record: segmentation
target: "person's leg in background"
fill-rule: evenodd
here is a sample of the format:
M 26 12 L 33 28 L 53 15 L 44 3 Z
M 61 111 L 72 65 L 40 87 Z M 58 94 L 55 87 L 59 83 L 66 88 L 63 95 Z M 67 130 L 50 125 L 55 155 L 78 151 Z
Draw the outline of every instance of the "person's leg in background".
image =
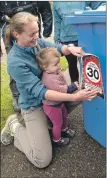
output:
M 68 55 L 67 54 L 66 58 L 68 62 L 69 66 L 69 71 L 70 77 L 72 82 L 78 81 L 79 77 L 79 74 L 77 64 L 77 57 L 72 54 Z M 73 45 L 78 46 L 78 41 L 73 41 L 75 42 L 69 42 L 63 43 L 67 45 L 70 44 L 75 44 Z
M 77 57 L 72 54 L 68 55 L 67 54 L 66 58 L 68 62 L 69 66 L 69 71 L 70 77 L 72 82 L 78 81 L 79 77 L 79 75 L 77 65 Z
M 13 134 L 14 138 L 14 144 L 16 148 L 17 148 L 24 153 L 31 163 L 35 165 L 35 166 L 39 168 L 43 168 L 47 167 L 50 163 L 52 159 L 52 147 L 47 124 L 47 119 L 44 113 L 42 108 L 36 108 L 38 109 L 32 108 L 28 110 L 22 110 L 22 114 L 25 122 L 25 127 L 17 121 L 19 120 L 15 118 L 10 119 L 10 121 L 7 120 L 8 123 L 4 130 L 2 131 L 1 136 L 1 140 L 4 145 L 10 144 L 9 143 L 9 138 L 11 144 L 11 133 Z M 7 141 L 6 143 L 6 139 L 8 139 Z M 10 138 L 9 136 L 10 133 Z

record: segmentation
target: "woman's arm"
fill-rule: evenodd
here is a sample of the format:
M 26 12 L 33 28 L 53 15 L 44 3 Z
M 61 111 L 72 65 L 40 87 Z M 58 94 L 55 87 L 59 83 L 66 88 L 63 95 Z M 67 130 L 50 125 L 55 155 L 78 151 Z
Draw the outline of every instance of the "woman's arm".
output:
M 46 100 L 55 101 L 82 101 L 86 100 L 90 101 L 97 96 L 98 90 L 96 89 L 94 89 L 90 91 L 88 89 L 84 89 L 82 90 L 81 90 L 73 94 L 60 93 L 60 92 L 55 91 L 51 90 L 47 90 L 45 94 L 45 98 Z
M 39 39 L 38 41 L 38 45 L 39 44 L 41 48 L 52 47 L 57 48 L 57 49 L 62 55 L 65 54 L 63 55 L 68 55 L 72 53 L 73 55 L 78 56 L 84 56 L 85 54 L 85 53 L 82 49 L 81 47 L 71 46 L 59 44 L 56 44 L 43 39 Z

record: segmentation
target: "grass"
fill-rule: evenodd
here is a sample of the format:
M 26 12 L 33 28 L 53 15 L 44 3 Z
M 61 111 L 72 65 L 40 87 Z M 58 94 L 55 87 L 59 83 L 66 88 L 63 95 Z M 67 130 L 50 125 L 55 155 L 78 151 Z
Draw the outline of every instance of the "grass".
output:
M 6 63 L 2 62 L 1 65 L 1 130 L 4 127 L 6 120 L 8 116 L 14 113 L 12 105 L 12 97 L 9 86 L 9 76 L 7 72 L 7 68 Z M 68 64 L 65 57 L 61 57 L 60 63 L 62 71 L 63 70 L 65 70 L 68 66 Z
M 68 63 L 65 56 L 62 56 L 60 59 L 60 66 L 62 71 L 65 71 L 68 67 Z
M 1 129 L 3 128 L 6 121 L 7 117 L 13 113 L 14 113 L 12 106 L 12 97 L 9 86 L 9 75 L 7 73 L 7 68 L 6 63 L 2 62 L 1 65 Z

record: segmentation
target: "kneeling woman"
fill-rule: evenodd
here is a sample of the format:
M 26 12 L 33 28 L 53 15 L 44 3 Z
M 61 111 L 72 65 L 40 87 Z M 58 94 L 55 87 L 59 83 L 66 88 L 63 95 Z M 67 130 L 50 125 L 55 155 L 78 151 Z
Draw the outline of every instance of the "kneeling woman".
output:
M 60 53 L 66 55 L 71 53 L 78 56 L 83 56 L 84 53 L 81 47 L 69 47 L 66 45 L 56 45 L 42 39 L 39 39 L 38 36 L 39 29 L 38 28 L 37 17 L 29 13 L 25 12 L 20 12 L 15 15 L 11 18 L 9 26 L 11 35 L 13 35 L 16 40 L 13 46 L 8 55 L 8 72 L 11 77 L 16 81 L 16 85 L 18 90 L 20 94 L 19 99 L 19 104 L 21 108 L 21 112 L 23 116 L 25 123 L 25 127 L 19 123 L 17 118 L 13 116 L 8 119 L 4 128 L 1 134 L 1 140 L 4 145 L 10 144 L 14 137 L 14 144 L 19 150 L 23 152 L 32 164 L 39 168 L 43 168 L 49 165 L 52 159 L 52 147 L 47 124 L 47 120 L 42 108 L 42 100 L 44 99 L 52 101 L 73 101 L 78 101 L 89 100 L 93 99 L 96 95 L 97 91 L 95 90 L 91 91 L 83 90 L 78 91 L 76 94 L 69 94 L 57 92 L 58 91 L 49 90 L 42 84 L 41 79 L 41 71 L 36 62 L 35 66 L 35 55 L 40 48 L 53 47 L 57 48 Z

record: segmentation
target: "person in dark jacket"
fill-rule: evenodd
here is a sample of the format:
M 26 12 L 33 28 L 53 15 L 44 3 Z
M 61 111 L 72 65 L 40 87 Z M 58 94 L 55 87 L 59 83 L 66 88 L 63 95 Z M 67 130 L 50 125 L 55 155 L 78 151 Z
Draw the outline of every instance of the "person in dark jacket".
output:
M 52 23 L 53 23 L 51 7 L 49 2 L 47 1 L 8 1 L 1 1 L 0 12 L 0 18 L 2 19 L 0 25 L 1 27 L 2 25 L 2 37 L 3 37 L 6 48 L 6 50 L 7 54 L 10 50 L 13 44 L 14 39 L 11 36 L 10 44 L 9 42 L 5 40 L 6 26 L 7 23 L 8 25 L 8 16 L 11 17 L 18 12 L 24 11 L 29 12 L 30 12 L 34 15 L 37 15 L 39 20 L 38 19 L 39 33 L 39 37 L 43 37 L 47 38 L 51 35 L 52 31 Z M 17 89 L 15 81 L 10 77 L 10 89 L 12 93 L 13 99 L 13 107 L 16 112 L 20 112 L 20 108 L 18 104 L 19 93 Z M 41 22 L 43 22 L 43 34 L 42 36 L 41 29 Z
M 52 13 L 50 3 L 47 1 L 33 1 L 35 2 L 31 1 L 1 1 L 0 12 L 0 17 L 1 21 L 0 24 L 1 26 L 4 22 L 3 16 L 6 15 L 8 15 L 10 17 L 14 15 L 16 13 L 22 11 L 32 12 L 32 14 L 37 15 L 39 19 L 39 30 L 41 34 L 41 19 L 43 23 L 43 36 L 47 38 L 48 37 L 51 35 L 52 31 L 52 24 L 53 22 L 52 17 Z

